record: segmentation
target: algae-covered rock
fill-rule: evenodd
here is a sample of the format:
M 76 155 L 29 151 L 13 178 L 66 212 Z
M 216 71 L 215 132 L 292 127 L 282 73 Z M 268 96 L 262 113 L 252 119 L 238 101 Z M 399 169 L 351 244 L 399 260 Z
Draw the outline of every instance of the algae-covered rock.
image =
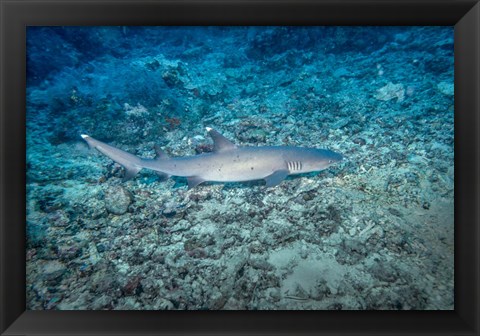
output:
M 250 128 L 241 132 L 237 135 L 239 139 L 240 140 L 244 142 L 253 143 L 262 143 L 266 141 L 267 136 L 267 132 L 264 130 L 260 128 Z
M 107 211 L 113 214 L 118 215 L 122 215 L 127 212 L 128 208 L 132 201 L 132 195 L 128 190 L 121 186 L 116 186 L 108 188 L 105 192 L 105 196 L 104 200 Z
M 454 85 L 453 83 L 441 82 L 437 85 L 438 90 L 445 95 L 449 96 L 453 96 L 454 94 Z
M 405 90 L 402 84 L 394 84 L 390 82 L 388 84 L 378 90 L 377 89 L 377 94 L 375 96 L 376 99 L 384 101 L 389 101 L 396 98 L 398 102 L 402 102 L 404 100 L 405 94 Z
M 49 261 L 44 264 L 41 270 L 41 275 L 44 280 L 54 280 L 59 278 L 64 275 L 64 274 L 67 270 L 66 266 L 62 263 L 58 261 L 54 260 L 53 261 Z
M 70 260 L 75 258 L 78 257 L 81 252 L 81 248 L 74 242 L 70 244 L 61 245 L 57 247 L 57 254 L 59 258 L 65 261 L 66 260 Z

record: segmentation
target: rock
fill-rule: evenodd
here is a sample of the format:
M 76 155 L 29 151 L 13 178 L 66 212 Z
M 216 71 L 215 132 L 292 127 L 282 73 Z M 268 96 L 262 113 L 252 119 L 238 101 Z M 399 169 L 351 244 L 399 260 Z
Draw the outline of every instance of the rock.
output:
M 91 309 L 94 310 L 108 309 L 111 305 L 113 301 L 114 300 L 110 297 L 104 294 L 103 294 L 100 296 L 95 298 L 91 304 Z
M 265 270 L 269 271 L 274 269 L 273 265 L 271 264 L 266 260 L 262 258 L 254 257 L 249 260 L 249 263 L 254 269 Z
M 454 94 L 454 85 L 453 83 L 441 82 L 437 85 L 437 89 L 442 93 L 445 95 L 449 96 L 453 96 Z
M 338 69 L 334 71 L 333 76 L 338 78 L 341 77 L 345 77 L 349 75 L 351 73 L 348 70 L 342 67 L 343 68 L 338 68 Z
M 58 227 L 65 227 L 69 225 L 70 221 L 67 214 L 62 210 L 57 210 L 52 212 L 50 212 L 48 217 L 49 223 L 51 226 Z
M 399 274 L 397 270 L 391 265 L 386 263 L 376 263 L 369 267 L 369 270 L 371 274 L 371 275 L 381 281 L 388 282 L 393 282 L 399 278 Z
M 162 213 L 165 217 L 170 218 L 174 217 L 177 213 L 176 208 L 174 205 L 172 206 L 169 204 L 167 204 L 163 210 Z
M 96 293 L 106 293 L 110 291 L 113 291 L 119 287 L 117 280 L 109 273 L 114 271 L 110 269 L 110 270 L 103 269 L 103 270 L 95 272 L 91 275 L 90 279 L 91 289 Z
M 107 211 L 113 214 L 118 215 L 122 215 L 127 212 L 128 208 L 132 201 L 132 195 L 128 190 L 121 186 L 116 186 L 108 188 L 105 192 L 105 196 L 104 200 Z
M 245 130 L 237 135 L 238 139 L 243 142 L 254 143 L 264 143 L 266 140 L 267 136 L 267 132 L 264 130 L 260 128 L 252 128 Z
M 184 246 L 184 250 L 187 251 L 192 251 L 199 248 L 204 248 L 215 244 L 215 241 L 213 237 L 207 234 L 198 237 L 194 237 L 189 239 L 185 241 Z
M 358 137 L 356 138 L 355 138 L 352 140 L 353 142 L 354 143 L 361 146 L 366 145 L 366 140 L 362 138 Z
M 95 244 L 92 241 L 89 245 L 89 260 L 92 265 L 96 265 L 101 259 L 101 257 L 99 254 Z
M 195 146 L 195 150 L 196 154 L 206 153 L 214 151 L 213 150 L 213 145 L 211 144 L 203 144 L 203 143 Z
M 367 252 L 363 244 L 359 240 L 353 239 L 347 239 L 341 242 L 340 248 L 337 251 L 335 257 L 338 263 L 344 265 L 344 264 L 351 265 L 357 264 L 363 260 L 366 256 Z
M 391 214 L 396 216 L 399 217 L 403 217 L 402 213 L 397 209 L 395 208 L 390 207 L 389 209 L 388 209 Z
M 73 243 L 74 244 L 68 245 L 64 245 L 58 246 L 57 251 L 58 257 L 62 260 L 70 260 L 76 258 L 80 254 L 81 250 L 77 245 Z
M 45 280 L 54 280 L 59 278 L 63 276 L 67 269 L 65 265 L 59 261 L 53 260 L 54 261 L 49 261 L 44 264 L 41 271 L 41 277 Z
M 224 296 L 221 292 L 217 291 L 214 291 L 210 297 L 209 300 L 208 304 L 208 308 L 211 310 L 217 310 L 222 309 L 225 304 L 227 301 L 228 297 Z M 217 286 L 215 288 L 218 290 Z
M 142 291 L 142 287 L 141 282 L 142 278 L 139 276 L 135 276 L 133 277 L 128 279 L 122 288 L 122 290 L 123 294 L 127 296 L 132 295 L 139 295 Z
M 302 259 L 306 259 L 307 258 L 309 254 L 309 250 L 307 245 L 306 244 L 302 244 L 301 247 L 300 251 L 300 255 Z
M 246 306 L 244 302 L 238 300 L 233 297 L 230 297 L 222 308 L 224 310 L 245 310 L 246 308 Z
M 157 301 L 155 304 L 157 309 L 160 310 L 172 310 L 175 308 L 173 303 L 167 299 L 161 298 L 157 300 Z
M 98 243 L 97 245 L 96 243 L 96 248 L 98 252 L 98 253 L 102 253 L 106 251 L 108 248 L 108 246 L 104 243 Z
M 267 288 L 267 290 L 265 291 L 268 298 L 269 298 L 274 302 L 279 302 L 281 299 L 281 292 L 279 288 Z
M 257 241 L 253 241 L 249 246 L 248 248 L 250 253 L 261 253 L 265 251 L 265 246 Z
M 27 216 L 27 229 L 26 227 L 27 235 L 27 246 L 30 248 L 37 248 L 45 246 L 47 241 L 47 237 L 46 230 L 43 223 L 35 221 L 29 220 Z
M 390 82 L 388 84 L 378 90 L 377 89 L 377 94 L 375 96 L 376 99 L 384 101 L 388 101 L 397 98 L 397 102 L 401 102 L 403 101 L 405 96 L 405 92 L 404 88 L 402 84 L 394 84 Z
M 182 83 L 180 77 L 179 79 L 179 75 L 180 75 L 178 70 L 172 67 L 170 67 L 170 68 L 162 73 L 162 78 L 165 82 L 165 83 L 168 87 L 173 88 L 176 86 L 180 85 Z

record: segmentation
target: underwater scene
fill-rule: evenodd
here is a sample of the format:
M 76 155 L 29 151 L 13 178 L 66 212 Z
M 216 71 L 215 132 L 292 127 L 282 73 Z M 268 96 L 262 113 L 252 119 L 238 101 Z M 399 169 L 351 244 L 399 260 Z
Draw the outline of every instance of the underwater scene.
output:
M 112 27 L 27 27 L 26 154 L 26 307 L 31 310 L 454 310 L 454 27 L 282 27 Z

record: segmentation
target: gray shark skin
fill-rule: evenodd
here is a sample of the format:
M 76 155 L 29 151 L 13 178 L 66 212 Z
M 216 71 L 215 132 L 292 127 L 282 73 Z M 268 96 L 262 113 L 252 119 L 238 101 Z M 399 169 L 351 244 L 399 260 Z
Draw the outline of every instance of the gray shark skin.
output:
M 212 128 L 206 127 L 214 142 L 214 152 L 191 156 L 170 158 L 158 146 L 154 147 L 158 156 L 154 159 L 143 159 L 134 155 L 97 140 L 87 135 L 81 135 L 91 148 L 96 149 L 125 168 L 125 180 L 132 178 L 143 168 L 150 169 L 155 171 L 166 177 L 173 176 L 187 177 L 189 189 L 194 187 L 205 181 L 224 182 L 239 182 L 265 179 L 267 187 L 273 187 L 279 184 L 289 175 L 319 171 L 326 169 L 336 162 L 343 160 L 343 156 L 338 153 L 324 149 L 309 148 L 288 146 L 237 146 Z

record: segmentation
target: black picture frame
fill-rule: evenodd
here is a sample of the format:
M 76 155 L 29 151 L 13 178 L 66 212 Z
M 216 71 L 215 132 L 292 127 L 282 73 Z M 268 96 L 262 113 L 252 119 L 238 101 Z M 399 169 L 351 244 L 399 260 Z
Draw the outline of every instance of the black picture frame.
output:
M 479 146 L 480 78 L 480 5 L 478 1 L 466 0 L 449 1 L 441 0 L 400 1 L 356 0 L 319 1 L 305 0 L 176 0 L 119 0 L 90 1 L 86 0 L 0 0 L 1 44 L 1 144 L 0 160 L 1 212 L 0 235 L 1 239 L 0 328 L 1 335 L 103 335 L 170 335 L 177 334 L 228 335 L 253 334 L 257 335 L 290 334 L 294 335 L 333 334 L 394 334 L 479 335 L 479 268 Z M 26 26 L 33 25 L 297 25 L 455 25 L 455 311 L 178 311 L 25 311 L 25 90 L 26 86 L 25 45 Z

